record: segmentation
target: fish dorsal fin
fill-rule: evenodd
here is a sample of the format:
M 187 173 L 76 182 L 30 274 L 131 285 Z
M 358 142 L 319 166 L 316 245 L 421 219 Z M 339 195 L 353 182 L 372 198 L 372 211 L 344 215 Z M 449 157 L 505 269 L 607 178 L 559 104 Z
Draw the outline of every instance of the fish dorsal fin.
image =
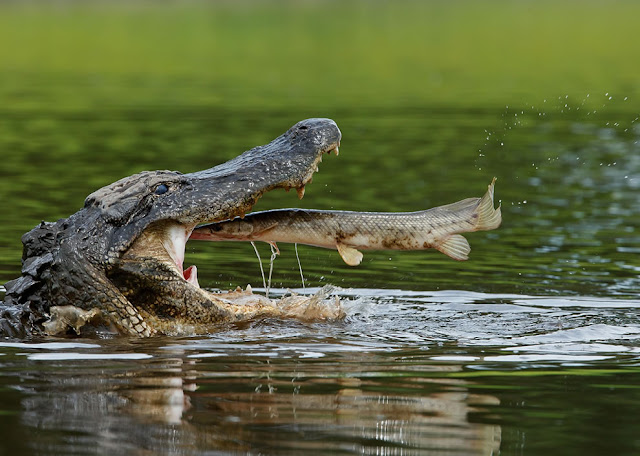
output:
M 436 244 L 434 247 L 441 252 L 453 259 L 460 261 L 467 260 L 470 250 L 470 246 L 467 240 L 461 235 L 455 234 L 447 237 L 441 242 Z
M 361 252 L 354 248 L 348 246 L 339 242 L 335 245 L 338 251 L 345 263 L 351 266 L 356 266 L 360 264 L 364 255 Z

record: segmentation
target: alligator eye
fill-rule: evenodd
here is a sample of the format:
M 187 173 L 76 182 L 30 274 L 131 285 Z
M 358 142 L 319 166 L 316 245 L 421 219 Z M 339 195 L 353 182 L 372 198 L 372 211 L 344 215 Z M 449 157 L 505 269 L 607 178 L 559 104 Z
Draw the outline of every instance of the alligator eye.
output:
M 160 195 L 165 193 L 169 190 L 168 189 L 167 185 L 163 184 L 161 184 L 156 188 L 155 193 L 155 194 Z

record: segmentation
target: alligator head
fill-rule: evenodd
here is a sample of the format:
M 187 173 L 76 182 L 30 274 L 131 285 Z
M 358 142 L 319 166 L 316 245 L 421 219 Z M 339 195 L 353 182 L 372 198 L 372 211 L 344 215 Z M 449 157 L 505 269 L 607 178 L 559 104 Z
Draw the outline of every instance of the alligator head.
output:
M 83 208 L 68 218 L 54 223 L 43 223 L 24 235 L 23 267 L 21 277 L 6 284 L 6 297 L 0 320 L 0 334 L 58 334 L 73 330 L 79 333 L 86 326 L 108 326 L 122 333 L 142 336 L 207 332 L 219 324 L 266 316 L 304 317 L 312 300 L 301 297 L 292 297 L 276 303 L 247 290 L 221 294 L 211 293 L 199 288 L 195 265 L 183 270 L 185 245 L 193 229 L 199 224 L 229 219 L 247 212 L 265 192 L 277 188 L 296 189 L 300 198 L 325 152 L 338 151 L 341 134 L 336 124 L 330 119 L 309 119 L 298 123 L 267 145 L 256 147 L 225 163 L 206 170 L 188 174 L 169 171 L 144 172 L 127 177 L 96 191 L 87 197 Z M 328 308 L 319 316 L 337 317 L 339 308 Z

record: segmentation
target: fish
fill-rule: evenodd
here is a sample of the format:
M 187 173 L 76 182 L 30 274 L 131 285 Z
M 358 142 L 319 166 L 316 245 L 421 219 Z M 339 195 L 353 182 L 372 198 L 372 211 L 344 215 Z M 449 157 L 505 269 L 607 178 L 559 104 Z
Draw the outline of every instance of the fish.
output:
M 496 178 L 494 177 L 485 194 L 480 198 L 471 198 L 421 211 L 409 212 L 368 212 L 302 209 L 278 209 L 251 213 L 246 216 L 196 227 L 191 234 L 190 239 L 214 241 L 264 241 L 276 247 L 278 242 L 303 244 L 336 250 L 347 265 L 356 266 L 361 263 L 363 256 L 361 250 L 416 250 L 435 249 L 455 260 L 467 260 L 471 249 L 467 240 L 461 233 L 498 229 L 502 221 L 500 205 L 494 209 L 494 189 Z

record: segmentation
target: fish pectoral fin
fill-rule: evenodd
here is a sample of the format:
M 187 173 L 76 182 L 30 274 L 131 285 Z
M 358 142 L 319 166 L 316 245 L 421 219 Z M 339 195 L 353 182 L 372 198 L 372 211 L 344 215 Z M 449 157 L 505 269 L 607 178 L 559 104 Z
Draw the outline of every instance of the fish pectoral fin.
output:
M 462 235 L 456 234 L 445 237 L 441 242 L 439 242 L 434 247 L 438 250 L 451 258 L 460 261 L 468 260 L 468 255 L 471 249 L 469 243 Z
M 364 255 L 356 249 L 341 243 L 337 243 L 336 247 L 340 255 L 345 263 L 351 266 L 356 266 L 360 264 Z
M 254 231 L 250 234 L 255 237 L 266 234 L 268 232 L 277 226 L 278 226 L 278 222 L 275 222 L 265 227 L 258 229 L 254 229 Z M 266 241 L 269 242 L 271 241 Z

